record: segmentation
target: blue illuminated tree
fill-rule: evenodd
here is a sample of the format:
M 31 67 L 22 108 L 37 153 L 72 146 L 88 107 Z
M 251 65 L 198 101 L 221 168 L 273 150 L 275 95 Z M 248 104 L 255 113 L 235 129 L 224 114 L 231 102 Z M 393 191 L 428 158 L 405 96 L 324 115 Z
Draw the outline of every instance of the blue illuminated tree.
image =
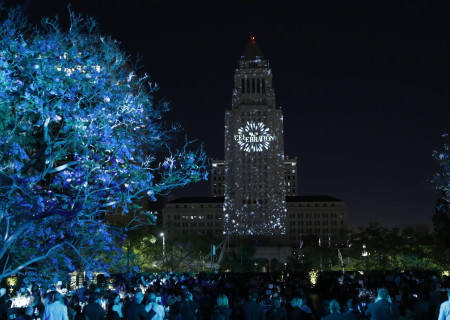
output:
M 43 19 L 41 27 L 32 27 L 20 14 L 20 10 L 9 10 L 0 25 L 0 216 L 0 280 L 15 273 L 24 273 L 33 281 L 33 275 L 46 272 L 51 275 L 81 267 L 88 271 L 105 271 L 108 267 L 108 260 L 120 253 L 115 246 L 120 230 L 104 223 L 107 214 L 127 214 L 133 217 L 136 227 L 143 223 L 153 223 L 154 217 L 138 205 L 143 198 L 167 194 L 171 189 L 206 178 L 205 156 L 201 148 L 190 150 L 191 141 L 187 140 L 181 149 L 171 151 L 167 145 L 179 128 L 175 127 L 166 128 L 162 119 L 168 108 L 167 103 L 154 103 L 154 87 L 146 75 L 140 77 L 117 42 L 98 33 L 93 19 L 70 12 L 70 28 L 65 32 L 56 19 Z

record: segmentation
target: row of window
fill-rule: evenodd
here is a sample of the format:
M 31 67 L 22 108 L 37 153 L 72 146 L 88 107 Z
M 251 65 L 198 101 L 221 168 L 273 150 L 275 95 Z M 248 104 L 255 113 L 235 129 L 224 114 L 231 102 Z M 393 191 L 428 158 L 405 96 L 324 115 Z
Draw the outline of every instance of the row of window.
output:
M 323 225 L 321 226 L 330 225 L 336 226 L 338 225 L 338 221 L 332 221 L 334 220 L 328 221 L 329 220 L 323 221 L 319 221 L 315 220 L 317 221 L 297 221 L 297 223 L 294 221 L 289 221 L 289 226 L 293 226 L 297 225 L 298 226 L 302 226 L 306 225 L 307 226 L 311 226 L 313 225 L 318 226 Z M 343 225 L 343 221 L 340 221 L 340 224 Z
M 245 97 L 240 97 L 240 104 L 249 106 L 254 105 L 259 106 L 268 104 L 268 99 L 265 97 L 257 97 L 251 96 L 253 97 L 243 96 Z M 248 119 L 251 120 L 253 119 Z
M 257 59 L 259 60 L 246 61 L 248 60 L 240 60 L 239 63 L 239 67 L 242 68 L 249 68 L 247 67 L 254 68 L 268 68 L 269 66 L 268 61 L 266 60 L 261 60 Z
M 209 205 L 200 204 L 200 206 L 194 205 L 186 205 L 188 204 L 181 205 L 177 205 L 179 204 L 175 205 L 175 208 L 194 208 L 192 209 L 199 208 L 221 208 L 222 206 L 222 204 L 207 204 Z
M 217 220 L 221 220 L 222 218 L 222 216 L 218 214 L 214 215 L 210 214 L 212 215 L 185 215 L 181 216 L 179 215 L 175 215 L 173 216 L 173 220 L 213 220 L 213 219 Z M 171 220 L 171 215 L 167 215 L 167 219 L 170 220 Z
M 223 226 L 221 222 L 197 222 L 179 222 L 174 224 L 177 227 L 198 227 L 212 227 L 214 226 L 219 227 Z
M 335 203 L 322 203 L 320 206 L 319 203 L 317 203 L 312 204 L 310 203 L 306 203 L 306 205 L 303 203 L 291 203 L 288 205 L 292 206 L 305 207 L 312 207 L 312 206 L 316 207 L 323 206 L 321 207 L 326 207 L 330 206 L 331 207 L 335 207 Z
M 221 229 L 197 230 L 190 230 L 184 229 L 180 231 L 184 234 L 190 233 L 193 234 L 203 234 L 203 235 L 207 234 L 210 235 L 223 233 Z
M 339 230 L 336 228 L 303 228 L 301 229 L 288 229 L 288 233 L 291 234 L 316 234 L 321 235 L 319 234 L 325 235 L 330 233 L 332 234 L 337 232 Z M 325 237 L 321 240 L 325 241 L 329 240 Z M 291 237 L 290 238 L 292 241 Z
M 300 213 L 296 214 L 288 214 L 288 218 L 291 219 L 296 219 L 294 218 L 301 219 L 320 219 L 329 218 L 336 219 L 338 216 L 338 214 L 336 213 L 313 213 L 315 214 L 310 213 L 302 214 L 304 213 Z M 340 220 L 341 219 L 343 218 L 343 214 L 341 212 L 339 215 Z
M 239 114 L 242 116 L 257 116 L 263 116 L 265 117 L 267 115 L 265 111 L 255 110 L 253 111 L 249 111 L 245 112 L 243 111 Z M 250 120 L 255 120 L 253 119 L 247 119 Z M 258 121 L 260 121 L 259 119 Z M 265 121 L 265 118 L 264 119 Z
M 251 78 L 253 79 L 245 78 L 247 79 L 242 78 L 241 81 L 241 87 L 242 85 L 241 92 L 244 93 L 265 93 L 266 89 L 266 81 L 263 77 L 263 79 L 259 79 Z

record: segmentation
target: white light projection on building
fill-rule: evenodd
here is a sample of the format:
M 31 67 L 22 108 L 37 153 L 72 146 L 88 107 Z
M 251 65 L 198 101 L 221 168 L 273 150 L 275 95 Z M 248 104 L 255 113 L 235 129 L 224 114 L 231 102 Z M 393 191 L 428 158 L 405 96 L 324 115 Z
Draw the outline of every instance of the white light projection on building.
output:
M 256 123 L 252 121 L 248 121 L 246 125 L 238 129 L 238 134 L 234 135 L 234 139 L 237 141 L 241 148 L 241 150 L 248 152 L 260 152 L 269 148 L 269 143 L 275 139 L 270 133 L 270 129 L 265 127 L 264 123 Z
M 269 65 L 268 60 L 264 58 L 256 42 L 252 39 L 240 60 L 234 76 L 234 87 L 231 107 L 225 111 L 225 153 L 224 230 L 224 234 L 251 235 L 277 235 L 286 233 L 286 210 L 283 166 L 284 162 L 283 123 L 282 110 L 275 106 L 275 95 L 272 86 L 272 75 Z

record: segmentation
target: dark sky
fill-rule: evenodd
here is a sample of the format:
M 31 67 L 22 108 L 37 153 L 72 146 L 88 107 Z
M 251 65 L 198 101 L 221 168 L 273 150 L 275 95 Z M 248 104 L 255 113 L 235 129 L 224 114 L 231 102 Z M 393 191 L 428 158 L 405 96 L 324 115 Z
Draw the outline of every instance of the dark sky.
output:
M 224 110 L 230 106 L 234 72 L 238 59 L 253 34 L 269 61 L 273 74 L 277 105 L 284 109 L 285 155 L 298 156 L 300 195 L 329 195 L 345 200 L 350 208 L 350 227 L 365 225 L 369 222 L 377 222 L 386 227 L 411 225 L 422 222 L 430 224 L 437 195 L 428 181 L 438 169 L 431 152 L 442 145 L 441 134 L 449 131 L 450 103 L 450 2 L 437 5 L 429 1 L 296 1 L 296 8 L 285 5 L 280 1 L 265 5 L 261 1 L 252 4 L 210 1 L 210 5 L 198 5 L 196 1 L 184 1 L 181 5 L 173 1 L 128 0 L 72 1 L 73 10 L 95 16 L 103 33 L 112 35 L 133 58 L 140 53 L 144 69 L 161 88 L 160 96 L 170 100 L 173 109 L 168 119 L 180 121 L 189 137 L 204 142 L 208 157 L 223 158 Z M 40 16 L 53 16 L 58 13 L 63 21 L 67 16 L 67 0 L 26 0 L 27 14 L 36 22 Z M 181 190 L 176 190 L 175 195 L 209 196 L 209 181 Z

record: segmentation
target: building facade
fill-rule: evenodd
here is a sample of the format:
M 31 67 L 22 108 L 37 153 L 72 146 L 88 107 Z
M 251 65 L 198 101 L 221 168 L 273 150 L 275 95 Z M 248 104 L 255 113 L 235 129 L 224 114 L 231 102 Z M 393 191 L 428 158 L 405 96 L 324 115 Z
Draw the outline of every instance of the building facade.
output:
M 284 162 L 283 117 L 281 109 L 276 106 L 274 90 L 272 84 L 272 74 L 268 61 L 264 56 L 253 37 L 240 59 L 234 77 L 234 88 L 232 96 L 232 106 L 225 111 L 224 209 L 225 234 L 233 235 L 273 235 L 286 233 L 286 210 L 283 166 Z
M 287 228 L 286 233 L 288 244 L 293 247 L 299 246 L 304 238 L 308 236 L 313 236 L 319 238 L 324 242 L 333 241 L 339 237 L 341 233 L 347 229 L 348 223 L 348 207 L 345 201 L 329 196 L 288 196 L 286 199 L 287 213 Z M 176 232 L 210 235 L 220 238 L 226 237 L 224 226 L 223 197 L 189 197 L 187 198 L 181 198 L 167 203 L 163 211 L 163 221 L 166 226 L 170 225 Z
M 211 197 L 183 198 L 166 203 L 163 213 L 163 222 L 165 227 L 171 226 L 176 232 L 213 235 L 221 238 L 236 235 L 259 236 L 276 236 L 294 248 L 301 245 L 302 238 L 313 235 L 322 241 L 331 241 L 348 226 L 348 205 L 342 200 L 327 196 L 298 196 L 298 168 L 297 158 L 284 157 L 283 126 L 283 117 L 281 109 L 275 105 L 275 94 L 272 85 L 272 73 L 267 61 L 253 38 L 240 58 L 234 77 L 234 87 L 231 107 L 225 111 L 225 160 L 211 160 Z
M 210 174 L 211 188 L 211 197 L 224 197 L 225 181 L 225 161 L 221 160 L 211 159 L 211 170 Z M 298 189 L 298 183 L 297 179 L 298 175 L 297 168 L 297 158 L 290 159 L 287 156 L 283 162 L 284 179 L 285 191 L 286 196 L 296 196 Z

